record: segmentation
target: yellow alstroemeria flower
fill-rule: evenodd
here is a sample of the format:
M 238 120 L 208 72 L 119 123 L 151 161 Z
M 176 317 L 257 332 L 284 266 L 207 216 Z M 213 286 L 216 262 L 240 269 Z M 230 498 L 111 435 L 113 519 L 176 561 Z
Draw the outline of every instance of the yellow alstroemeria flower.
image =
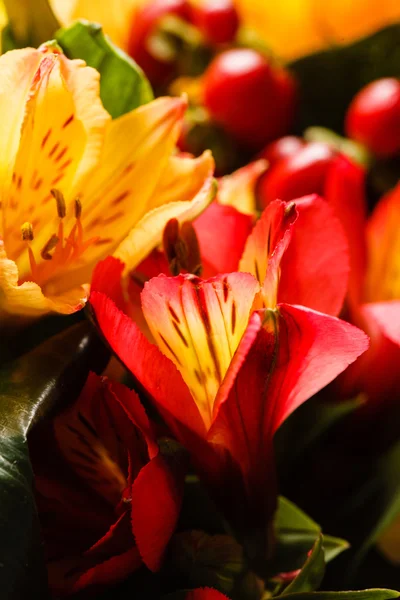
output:
M 292 60 L 304 55 L 332 46 L 349 43 L 359 38 L 374 32 L 383 27 L 400 20 L 400 3 L 396 0 L 286 0 L 282 2 L 269 2 L 265 0 L 235 0 L 244 24 L 257 32 L 264 42 L 279 56 L 288 60 Z
M 68 314 L 84 306 L 93 268 L 98 260 L 112 253 L 123 259 L 128 269 L 134 268 L 161 240 L 165 223 L 171 218 L 186 220 L 196 217 L 213 198 L 213 160 L 209 152 L 196 159 L 182 158 L 173 154 L 186 106 L 185 100 L 178 98 L 160 98 L 113 120 L 101 104 L 99 93 L 99 73 L 80 60 L 69 60 L 56 49 L 44 46 L 38 50 L 26 49 L 8 52 L 0 58 L 0 319 L 3 324 L 7 315 L 37 316 L 52 311 Z

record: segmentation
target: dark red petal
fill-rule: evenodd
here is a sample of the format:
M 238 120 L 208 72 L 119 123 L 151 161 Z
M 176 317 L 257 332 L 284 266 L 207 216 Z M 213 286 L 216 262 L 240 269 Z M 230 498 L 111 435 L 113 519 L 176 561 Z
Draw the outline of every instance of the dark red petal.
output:
M 113 300 L 118 307 L 123 311 L 125 308 L 125 301 L 123 295 L 121 280 L 124 268 L 124 264 L 119 259 L 109 256 L 104 260 L 99 262 L 96 266 L 93 272 L 91 284 L 91 292 L 99 292 L 104 293 Z
M 342 226 L 333 209 L 327 202 L 317 195 L 312 195 L 295 200 L 298 217 L 292 228 L 292 238 L 288 247 L 282 258 L 278 297 L 278 302 L 283 302 L 302 305 L 328 314 L 337 315 L 341 309 L 347 289 L 349 269 L 349 256 L 347 240 Z
M 110 390 L 114 395 L 116 400 L 121 406 L 132 422 L 140 431 L 143 435 L 146 441 L 149 455 L 150 460 L 157 455 L 159 451 L 152 425 L 149 420 L 144 408 L 140 401 L 138 396 L 134 391 L 130 390 L 124 385 L 120 383 L 110 381 L 109 384 Z
M 210 588 L 199 588 L 188 592 L 186 596 L 185 595 L 185 600 L 229 600 L 229 598 L 220 592 L 214 589 Z
M 366 223 L 365 171 L 361 166 L 357 165 L 344 156 L 338 155 L 329 170 L 325 183 L 325 198 L 335 211 L 343 226 L 349 247 L 350 263 L 349 295 L 351 300 L 357 303 L 360 299 L 362 291 L 362 283 L 365 275 L 367 254 L 365 229 Z
M 103 294 L 95 292 L 91 295 L 90 301 L 94 310 L 98 325 L 102 333 L 113 350 L 152 398 L 174 432 L 178 435 L 178 430 L 184 439 L 188 429 L 196 433 L 200 438 L 204 438 L 206 434 L 204 424 L 197 407 L 191 395 L 180 374 L 171 361 L 147 340 L 133 321 L 117 308 L 113 302 Z M 181 410 L 185 405 L 185 411 Z
M 143 560 L 148 568 L 153 571 L 157 571 L 161 567 L 164 551 L 174 531 L 181 507 L 183 490 L 183 479 L 173 473 L 169 468 L 164 458 L 159 454 L 142 469 L 132 486 L 132 527 L 136 542 Z
M 251 231 L 253 224 L 252 216 L 241 213 L 231 206 L 223 205 L 213 202 L 196 220 L 193 224 L 198 237 L 203 267 L 202 277 L 208 278 L 217 274 L 237 271 L 239 262 L 243 252 L 246 241 Z

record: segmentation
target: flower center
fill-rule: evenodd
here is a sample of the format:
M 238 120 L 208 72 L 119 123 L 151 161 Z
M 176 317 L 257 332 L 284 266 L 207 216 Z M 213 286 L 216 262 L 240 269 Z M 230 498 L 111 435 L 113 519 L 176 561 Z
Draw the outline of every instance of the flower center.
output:
M 81 220 L 82 206 L 79 198 L 75 199 L 74 204 L 75 222 L 67 236 L 64 230 L 64 220 L 66 216 L 66 204 L 62 192 L 52 188 L 51 193 L 56 202 L 59 223 L 57 231 L 51 235 L 40 251 L 39 256 L 35 256 L 31 243 L 34 239 L 34 229 L 32 223 L 26 221 L 21 227 L 22 240 L 26 243 L 29 258 L 30 270 L 19 283 L 26 281 L 33 281 L 42 286 L 55 276 L 59 274 L 60 270 L 64 271 L 72 265 L 79 266 L 80 259 L 87 249 L 98 241 L 98 236 L 85 240 L 83 236 L 83 229 Z

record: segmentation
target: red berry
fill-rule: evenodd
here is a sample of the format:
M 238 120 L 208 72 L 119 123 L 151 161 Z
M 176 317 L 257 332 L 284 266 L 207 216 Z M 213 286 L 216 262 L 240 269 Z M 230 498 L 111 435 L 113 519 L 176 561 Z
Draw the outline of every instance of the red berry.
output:
M 148 48 L 148 41 L 157 28 L 163 18 L 169 15 L 174 15 L 186 20 L 190 20 L 191 16 L 191 8 L 187 0 L 155 0 L 145 4 L 136 12 L 130 33 L 128 44 L 128 52 L 144 71 L 151 82 L 157 85 L 162 83 L 172 75 L 174 70 L 174 65 L 169 61 L 164 61 L 159 58 L 152 55 Z
M 213 119 L 241 143 L 254 150 L 258 150 L 269 141 L 286 133 L 293 118 L 296 101 L 295 82 L 286 71 L 274 69 L 263 55 L 253 49 L 231 49 L 220 54 L 211 63 L 203 77 L 203 96 L 205 105 Z
M 312 142 L 303 147 L 295 153 L 281 159 L 268 171 L 260 182 L 258 192 L 260 206 L 263 208 L 276 199 L 287 201 L 312 193 L 323 194 L 327 172 L 335 157 L 335 153 L 327 144 L 319 142 Z
M 305 146 L 305 141 L 301 138 L 294 136 L 284 136 L 270 143 L 260 152 L 259 157 L 266 159 L 271 167 L 280 160 L 297 152 Z
M 205 37 L 208 42 L 212 44 L 223 44 L 232 42 L 235 38 L 239 25 L 239 17 L 232 0 L 207 0 L 194 9 L 194 24 L 198 27 Z
M 389 156 L 400 151 L 400 81 L 393 78 L 384 78 L 373 82 L 366 86 L 353 98 L 346 115 L 345 129 L 348 136 L 362 143 L 373 152 L 379 156 Z

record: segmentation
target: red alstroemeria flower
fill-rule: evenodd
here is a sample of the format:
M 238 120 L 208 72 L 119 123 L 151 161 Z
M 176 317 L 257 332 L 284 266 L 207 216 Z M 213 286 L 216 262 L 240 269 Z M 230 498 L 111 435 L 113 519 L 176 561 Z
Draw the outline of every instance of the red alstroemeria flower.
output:
M 322 267 L 327 270 L 332 259 L 331 248 L 318 232 L 313 265 L 297 268 L 301 256 L 310 256 L 310 251 L 302 248 L 311 232 L 304 217 L 316 198 L 301 200 L 298 221 L 295 203 L 275 202 L 269 205 L 247 240 L 239 271 L 203 280 L 188 274 L 171 277 L 160 275 L 146 282 L 142 294 L 142 309 L 151 335 L 157 346 L 149 342 L 134 322 L 120 310 L 110 298 L 92 287 L 91 303 L 100 329 L 110 345 L 146 391 L 179 441 L 190 451 L 194 465 L 246 547 L 250 558 L 264 566 L 270 534 L 269 528 L 276 501 L 276 490 L 272 443 L 275 432 L 286 418 L 303 402 L 331 381 L 369 346 L 365 334 L 350 324 L 312 309 L 287 303 L 306 296 L 315 303 L 326 304 L 328 312 L 341 309 L 342 293 L 339 285 L 339 298 L 333 293 L 337 282 L 325 277 L 326 288 L 320 296 L 313 296 L 314 278 L 319 276 Z M 109 258 L 103 266 L 110 290 L 113 270 L 118 280 L 118 263 Z M 288 251 L 292 242 L 295 250 L 295 257 Z M 304 220 L 304 228 L 294 228 Z M 329 232 L 330 222 L 324 223 Z
M 168 462 L 161 453 L 151 424 L 136 394 L 121 384 L 91 374 L 80 396 L 73 406 L 55 418 L 47 429 L 39 431 L 30 442 L 39 514 L 46 548 L 50 588 L 57 597 L 77 592 L 85 588 L 94 591 L 124 578 L 144 564 L 154 572 L 160 567 L 165 548 L 174 530 L 180 509 L 184 474 Z
M 343 392 L 348 395 L 364 392 L 368 400 L 367 412 L 374 414 L 389 402 L 398 400 L 400 392 L 400 376 L 398 366 L 400 362 L 400 245 L 399 227 L 400 223 L 400 189 L 399 185 L 378 203 L 371 216 L 367 219 L 364 187 L 365 183 L 365 171 L 344 157 L 340 157 L 328 175 L 326 200 L 335 208 L 347 234 L 350 251 L 351 274 L 349 283 L 348 306 L 348 314 L 346 318 L 368 333 L 371 339 L 371 348 L 341 378 Z

